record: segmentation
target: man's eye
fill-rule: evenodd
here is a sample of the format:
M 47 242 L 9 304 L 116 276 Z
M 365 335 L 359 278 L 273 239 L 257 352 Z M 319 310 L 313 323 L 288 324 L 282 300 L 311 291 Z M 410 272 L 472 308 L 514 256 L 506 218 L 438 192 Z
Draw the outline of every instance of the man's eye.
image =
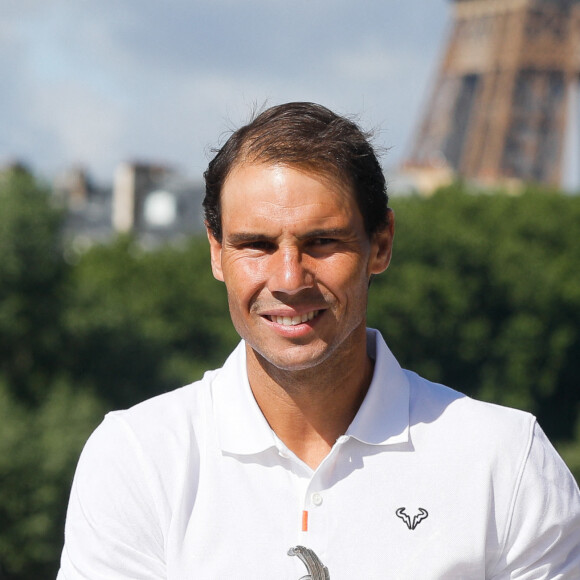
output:
M 323 246 L 332 244 L 336 242 L 336 239 L 330 238 L 317 238 L 313 240 L 313 245 L 318 246 Z

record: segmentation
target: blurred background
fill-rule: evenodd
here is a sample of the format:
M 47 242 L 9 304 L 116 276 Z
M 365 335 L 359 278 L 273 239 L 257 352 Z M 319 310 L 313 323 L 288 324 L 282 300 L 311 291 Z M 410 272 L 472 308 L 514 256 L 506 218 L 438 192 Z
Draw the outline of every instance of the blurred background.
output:
M 476 397 L 532 411 L 579 480 L 580 476 L 580 231 L 578 95 L 580 64 L 580 2 L 549 0 L 432 0 L 284 3 L 273 0 L 196 0 L 89 2 L 4 1 L 0 23 L 0 485 L 0 580 L 35 580 L 55 577 L 62 546 L 65 509 L 76 462 L 85 440 L 108 410 L 121 408 L 200 378 L 203 371 L 220 365 L 238 340 L 229 320 L 224 288 L 212 278 L 201 213 L 202 175 L 214 148 L 257 108 L 292 100 L 317 101 L 340 113 L 356 115 L 362 127 L 375 130 L 375 142 L 382 153 L 398 227 L 391 269 L 372 283 L 368 325 L 381 329 L 402 365 Z

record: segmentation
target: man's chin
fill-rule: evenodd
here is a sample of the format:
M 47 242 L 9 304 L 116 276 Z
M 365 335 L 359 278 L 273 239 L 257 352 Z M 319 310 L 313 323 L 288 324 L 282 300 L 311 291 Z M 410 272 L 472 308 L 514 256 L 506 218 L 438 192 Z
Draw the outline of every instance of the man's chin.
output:
M 268 349 L 260 350 L 250 347 L 252 350 L 256 359 L 265 371 L 282 372 L 297 372 L 315 369 L 325 362 L 331 355 L 327 345 L 315 345 L 311 344 L 303 345 L 296 344 L 285 348 L 281 351 L 272 352 Z

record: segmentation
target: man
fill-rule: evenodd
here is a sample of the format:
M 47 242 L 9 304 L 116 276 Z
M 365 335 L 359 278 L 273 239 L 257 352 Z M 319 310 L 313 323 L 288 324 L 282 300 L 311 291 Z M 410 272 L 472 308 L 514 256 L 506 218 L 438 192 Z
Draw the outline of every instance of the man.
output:
M 529 414 L 476 401 L 401 369 L 378 332 L 366 329 L 367 292 L 371 279 L 389 266 L 394 232 L 394 215 L 387 207 L 385 181 L 373 149 L 357 125 L 314 103 L 291 103 L 269 109 L 231 136 L 207 169 L 205 207 L 213 274 L 226 285 L 231 316 L 242 341 L 220 370 L 208 372 L 200 382 L 109 416 L 88 441 L 77 469 L 69 506 L 60 580 L 114 578 L 165 579 L 296 579 L 301 577 L 343 579 L 539 579 L 580 577 L 580 494 L 573 478 Z

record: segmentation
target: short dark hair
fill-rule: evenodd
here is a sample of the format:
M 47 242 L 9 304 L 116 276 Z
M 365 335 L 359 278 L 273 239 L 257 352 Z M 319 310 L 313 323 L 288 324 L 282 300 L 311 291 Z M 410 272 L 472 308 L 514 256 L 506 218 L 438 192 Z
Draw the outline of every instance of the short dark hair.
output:
M 223 185 L 234 167 L 243 163 L 277 163 L 312 170 L 330 177 L 347 180 L 353 189 L 363 218 L 366 232 L 369 237 L 387 225 L 388 196 L 384 174 L 373 147 L 370 143 L 370 135 L 359 128 L 355 122 L 339 115 L 320 105 L 307 102 L 293 102 L 269 108 L 233 133 L 210 162 L 204 174 L 206 189 L 203 204 L 206 222 L 213 236 L 220 242 L 222 237 L 221 210 L 220 198 Z

